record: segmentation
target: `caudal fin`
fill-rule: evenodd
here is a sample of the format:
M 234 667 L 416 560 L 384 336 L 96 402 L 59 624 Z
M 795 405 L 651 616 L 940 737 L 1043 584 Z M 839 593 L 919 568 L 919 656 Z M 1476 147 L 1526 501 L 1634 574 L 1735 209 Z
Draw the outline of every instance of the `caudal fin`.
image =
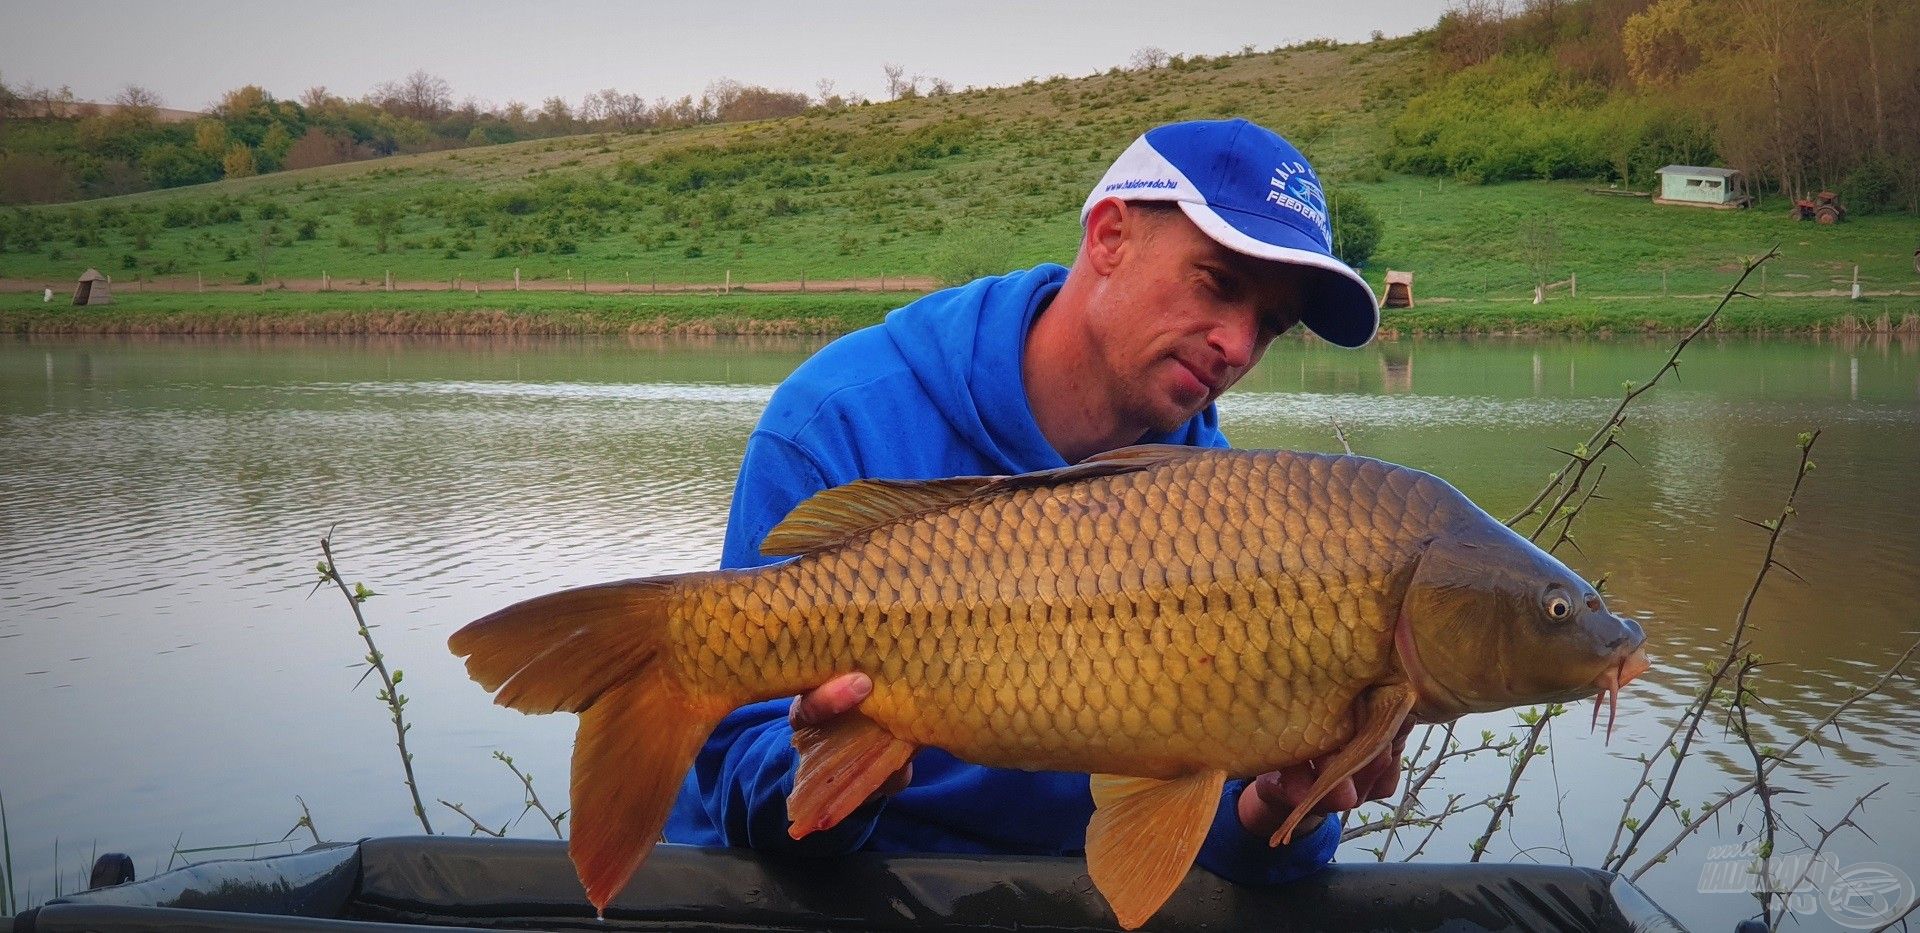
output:
M 732 703 L 691 695 L 672 668 L 666 610 L 679 579 L 666 576 L 569 590 L 521 602 L 467 625 L 449 639 L 451 651 L 466 658 L 469 675 L 495 694 L 495 702 L 528 713 L 567 711 L 581 714 L 572 764 L 570 854 L 591 903 L 600 911 L 622 889 L 659 837 L 682 780 L 703 741 Z

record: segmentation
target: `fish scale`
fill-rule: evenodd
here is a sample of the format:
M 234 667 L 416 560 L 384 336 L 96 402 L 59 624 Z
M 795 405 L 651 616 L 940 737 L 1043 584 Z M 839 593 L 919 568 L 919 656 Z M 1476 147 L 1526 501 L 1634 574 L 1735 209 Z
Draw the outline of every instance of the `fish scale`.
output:
M 726 696 L 751 683 L 769 697 L 798 692 L 840 673 L 865 670 L 876 684 L 862 711 L 901 738 L 996 766 L 1139 772 L 1143 756 L 1171 772 L 1204 764 L 1252 774 L 1322 754 L 1343 742 L 1352 728 L 1347 711 L 1357 693 L 1389 670 L 1392 628 L 1414 551 L 1406 525 L 1435 517 L 1416 473 L 1371 460 L 1278 452 L 1212 452 L 1183 457 L 1156 468 L 972 499 L 875 527 L 843 545 L 761 573 L 696 575 L 668 615 L 686 652 L 678 665 L 690 690 Z

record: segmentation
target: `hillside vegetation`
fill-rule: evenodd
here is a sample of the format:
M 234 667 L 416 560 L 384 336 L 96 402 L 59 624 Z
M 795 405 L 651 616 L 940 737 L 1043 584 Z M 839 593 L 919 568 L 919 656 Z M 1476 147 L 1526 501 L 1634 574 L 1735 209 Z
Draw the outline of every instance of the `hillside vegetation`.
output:
M 756 283 L 918 277 L 944 282 L 1073 256 L 1081 202 L 1110 159 L 1144 128 L 1171 120 L 1240 115 L 1276 128 L 1306 150 L 1326 180 L 1342 244 L 1377 284 L 1385 268 L 1414 270 L 1418 299 L 1510 303 L 1520 316 L 1536 284 L 1576 277 L 1581 302 L 1612 297 L 1706 294 L 1726 287 L 1741 258 L 1783 244 L 1766 286 L 1775 299 L 1845 288 L 1856 264 L 1869 295 L 1920 288 L 1911 264 L 1917 228 L 1910 214 L 1868 215 L 1831 228 L 1789 221 L 1783 209 L 1724 213 L 1586 193 L 1605 180 L 1469 184 L 1383 168 L 1424 98 L 1447 90 L 1455 72 L 1435 72 L 1437 33 L 1356 45 L 1317 42 L 1285 50 L 1173 59 L 1164 66 L 830 110 L 759 122 L 573 136 L 340 164 L 76 204 L 0 210 L 0 280 L 65 289 L 89 265 L 113 276 L 119 295 L 131 279 L 166 287 L 283 282 L 381 283 L 389 272 L 397 280 L 508 288 L 517 269 L 524 281 L 579 281 L 645 290 L 648 283 Z M 1916 314 L 1912 298 L 1890 297 L 1823 312 L 1828 317 Z M 378 307 L 375 295 L 335 301 L 289 295 L 277 305 Z M 1361 235 L 1367 214 L 1379 219 L 1377 246 Z

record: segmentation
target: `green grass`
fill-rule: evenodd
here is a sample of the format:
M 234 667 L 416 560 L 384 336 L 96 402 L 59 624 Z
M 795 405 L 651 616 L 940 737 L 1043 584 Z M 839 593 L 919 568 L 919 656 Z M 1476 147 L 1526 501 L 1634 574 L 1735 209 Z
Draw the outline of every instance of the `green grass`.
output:
M 63 295 L 89 265 L 113 276 L 120 305 L 82 313 L 161 327 L 163 322 L 328 316 L 334 327 L 395 312 L 452 319 L 468 312 L 533 317 L 539 327 L 710 326 L 803 320 L 843 329 L 879 317 L 873 296 L 575 297 L 562 294 L 386 294 L 159 295 L 126 287 L 143 278 L 176 288 L 321 277 L 345 283 L 476 281 L 552 281 L 718 283 L 922 276 L 949 281 L 973 272 L 1072 259 L 1081 200 L 1113 156 L 1144 128 L 1173 119 L 1245 115 L 1278 129 L 1303 147 L 1335 189 L 1363 193 L 1385 222 L 1385 234 L 1365 274 L 1378 284 L 1387 268 L 1413 271 L 1420 318 L 1455 329 L 1495 329 L 1505 319 L 1543 320 L 1509 303 L 1529 296 L 1534 275 L 1522 241 L 1544 228 L 1554 244 L 1538 264 L 1551 281 L 1578 275 L 1580 298 L 1718 295 L 1736 276 L 1741 259 L 1781 245 L 1761 287 L 1773 294 L 1844 289 L 1857 262 L 1866 290 L 1920 292 L 1912 264 L 1916 225 L 1912 215 L 1878 215 L 1827 228 L 1788 220 L 1778 198 L 1747 212 L 1718 212 L 1587 194 L 1581 182 L 1523 182 L 1481 186 L 1381 173 L 1376 166 L 1390 124 L 1420 85 L 1424 54 L 1405 39 L 1364 45 L 1225 56 L 1174 68 L 1045 81 L 773 121 L 625 135 L 588 135 L 345 164 L 88 202 L 0 213 L 8 232 L 0 278 L 53 285 Z M 1812 299 L 1754 305 L 1785 330 L 1842 319 L 1860 309 Z M 1666 306 L 1643 300 L 1631 311 L 1561 305 L 1562 290 L 1545 308 L 1565 326 L 1613 327 Z M 11 328 L 71 327 L 95 319 L 3 301 Z M 1872 316 L 1920 313 L 1920 297 L 1881 298 Z

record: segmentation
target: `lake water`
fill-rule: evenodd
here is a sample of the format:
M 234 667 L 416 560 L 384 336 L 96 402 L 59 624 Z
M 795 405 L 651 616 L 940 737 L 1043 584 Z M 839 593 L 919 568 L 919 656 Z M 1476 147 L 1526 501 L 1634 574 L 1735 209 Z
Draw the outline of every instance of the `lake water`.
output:
M 272 339 L 6 339 L 0 343 L 0 771 L 19 896 L 29 904 L 80 885 L 95 851 L 128 851 L 144 878 L 185 849 L 281 839 L 307 806 L 326 839 L 418 831 L 400 780 L 386 712 L 355 666 L 364 651 L 338 592 L 312 593 L 318 538 L 332 526 L 341 571 L 380 593 L 365 606 L 389 663 L 403 669 L 417 770 L 435 831 L 467 833 L 466 821 L 433 799 L 453 800 L 496 828 L 522 811 L 517 781 L 490 753 L 511 753 L 556 810 L 564 803 L 571 718 L 522 716 L 492 706 L 444 646 L 457 626 L 509 602 L 566 586 L 711 566 L 718 550 L 731 481 L 747 433 L 772 389 L 815 345 L 751 340 Z M 1765 535 L 1739 521 L 1773 516 L 1792 478 L 1800 431 L 1825 431 L 1780 558 L 1806 581 L 1776 573 L 1756 603 L 1754 646 L 1768 661 L 1755 728 L 1779 747 L 1897 657 L 1920 629 L 1920 498 L 1920 344 L 1707 339 L 1689 351 L 1678 382 L 1663 384 L 1634 409 L 1624 439 L 1637 461 L 1616 455 L 1567 559 L 1589 577 L 1606 574 L 1614 608 L 1642 619 L 1657 668 L 1625 694 L 1613 739 L 1588 733 L 1584 708 L 1554 725 L 1552 755 L 1530 768 L 1517 813 L 1494 839 L 1489 859 L 1598 863 L 1619 821 L 1621 798 L 1715 657 L 1757 568 Z M 1648 378 L 1672 341 L 1668 340 L 1400 340 L 1357 351 L 1286 341 L 1221 405 L 1228 432 L 1240 446 L 1336 450 L 1335 419 L 1358 451 L 1436 471 L 1501 517 L 1527 502 L 1560 459 L 1547 448 L 1578 443 L 1609 413 L 1624 381 Z M 1860 821 L 1874 836 L 1843 831 L 1826 846 L 1840 868 L 1877 861 L 1920 876 L 1920 715 L 1912 682 L 1895 682 L 1777 776 L 1780 807 L 1808 838 L 1883 781 Z M 1726 929 L 1753 909 L 1745 894 L 1700 892 L 1726 845 L 1754 836 L 1758 807 L 1745 802 L 1641 881 L 1658 901 L 1699 929 Z M 1680 802 L 1693 808 L 1739 778 L 1745 753 L 1716 720 L 1680 782 Z M 1447 766 L 1444 792 L 1483 795 L 1504 786 L 1507 762 L 1483 755 Z M 1450 820 L 1422 858 L 1463 860 L 1485 814 Z M 1464 734 L 1514 731 L 1512 713 L 1468 718 Z M 1347 844 L 1342 859 L 1367 859 L 1371 839 Z M 541 836 L 537 815 L 512 832 Z

